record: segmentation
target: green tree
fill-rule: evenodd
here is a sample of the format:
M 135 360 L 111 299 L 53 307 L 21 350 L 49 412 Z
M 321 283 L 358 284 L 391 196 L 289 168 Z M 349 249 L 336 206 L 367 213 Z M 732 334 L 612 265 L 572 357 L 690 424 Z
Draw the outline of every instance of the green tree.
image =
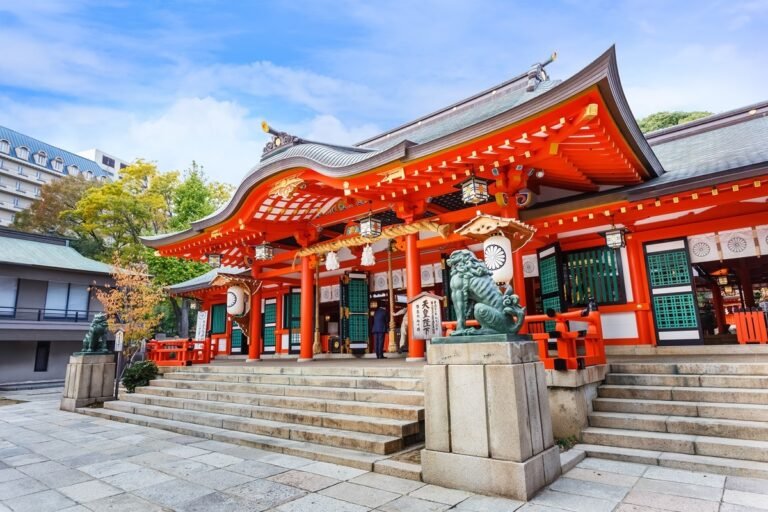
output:
M 173 198 L 171 228 L 177 230 L 188 229 L 193 221 L 206 217 L 215 211 L 231 197 L 234 188 L 230 185 L 216 182 L 208 182 L 201 166 L 193 161 L 191 167 L 185 172 L 184 177 L 179 186 L 175 188 Z
M 643 118 L 638 120 L 638 124 L 642 132 L 646 133 L 686 123 L 705 117 L 712 115 L 712 113 L 707 111 L 692 111 L 688 112 L 682 111 L 664 111 L 651 114 Z
M 83 227 L 82 219 L 72 213 L 78 202 L 90 188 L 101 186 L 99 182 L 88 180 L 83 176 L 66 175 L 60 179 L 47 182 L 41 188 L 40 199 L 32 203 L 29 208 L 18 213 L 15 218 L 13 227 L 22 231 L 45 234 L 51 234 L 74 239 L 72 246 L 85 256 L 95 258 L 103 255 L 105 247 L 104 241 L 98 234 Z

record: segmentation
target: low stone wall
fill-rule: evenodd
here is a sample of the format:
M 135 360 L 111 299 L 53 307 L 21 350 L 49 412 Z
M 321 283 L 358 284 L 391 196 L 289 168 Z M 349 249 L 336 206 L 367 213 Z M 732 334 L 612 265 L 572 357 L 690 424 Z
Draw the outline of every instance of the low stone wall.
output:
M 548 389 L 549 405 L 551 413 L 553 434 L 555 438 L 562 439 L 573 437 L 580 439 L 581 431 L 588 426 L 588 416 L 592 411 L 592 401 L 597 395 L 597 389 L 604 379 L 608 371 L 609 365 L 598 365 L 579 370 L 560 371 L 552 370 L 546 370 L 546 381 Z

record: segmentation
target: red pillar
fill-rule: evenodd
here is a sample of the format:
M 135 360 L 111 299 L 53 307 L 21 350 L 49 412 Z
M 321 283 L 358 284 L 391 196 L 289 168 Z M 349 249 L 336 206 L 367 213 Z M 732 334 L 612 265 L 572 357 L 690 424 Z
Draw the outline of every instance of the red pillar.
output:
M 634 301 L 636 305 L 636 316 L 639 344 L 656 344 L 656 338 L 650 304 L 650 294 L 645 269 L 643 249 L 641 242 L 630 236 L 627 239 L 627 255 L 629 266 Z
M 417 246 L 418 240 L 418 233 L 406 235 L 406 267 L 407 281 L 406 285 L 407 298 L 409 302 L 421 292 L 421 270 L 419 250 Z M 425 352 L 425 344 L 423 340 L 415 340 L 413 337 L 413 318 L 410 305 L 408 311 L 409 340 L 408 345 L 409 349 L 408 360 L 423 360 Z
M 301 285 L 301 319 L 302 317 L 300 332 L 300 354 L 299 361 L 307 361 L 312 360 L 313 356 L 312 346 L 313 342 L 313 301 L 314 297 L 313 282 L 313 273 L 310 267 L 310 260 L 309 256 L 302 256 Z
M 713 283 L 710 288 L 713 295 L 713 308 L 718 329 L 718 333 L 723 334 L 726 328 L 725 311 L 720 287 L 717 283 Z
M 253 293 L 251 299 L 250 322 L 250 333 L 248 349 L 248 361 L 259 361 L 262 347 L 262 295 L 261 286 L 257 291 Z
M 513 253 L 513 287 L 514 291 L 519 297 L 521 306 L 525 306 L 527 304 L 523 265 L 523 256 L 521 250 L 518 250 Z

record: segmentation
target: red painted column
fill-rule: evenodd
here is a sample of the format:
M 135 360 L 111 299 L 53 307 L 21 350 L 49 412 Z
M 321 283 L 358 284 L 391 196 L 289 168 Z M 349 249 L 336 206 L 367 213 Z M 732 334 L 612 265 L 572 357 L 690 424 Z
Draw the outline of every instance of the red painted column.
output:
M 261 351 L 263 342 L 262 337 L 262 291 L 260 286 L 257 291 L 253 293 L 251 299 L 250 322 L 250 333 L 248 349 L 248 361 L 256 361 L 260 360 Z
M 519 249 L 512 254 L 513 275 L 512 284 L 515 293 L 519 296 L 521 305 L 524 306 L 527 304 L 522 255 L 521 249 Z M 510 203 L 503 208 L 502 215 L 509 218 L 514 218 L 519 220 L 519 210 L 514 201 L 516 191 L 510 191 L 509 196 Z
M 724 333 L 726 328 L 725 311 L 720 287 L 717 283 L 713 283 L 710 288 L 713 295 L 713 307 L 719 334 Z
M 418 233 L 406 235 L 406 269 L 407 279 L 406 288 L 407 298 L 409 302 L 421 292 L 421 283 L 420 254 L 417 246 L 418 240 Z M 423 360 L 425 356 L 425 342 L 422 340 L 415 340 L 413 337 L 413 330 L 414 324 L 410 305 L 408 306 L 408 314 L 409 340 L 408 345 L 409 351 L 407 360 L 418 361 Z
M 633 292 L 634 301 L 637 307 L 636 315 L 639 344 L 656 344 L 656 338 L 650 306 L 650 294 L 645 269 L 643 249 L 640 241 L 631 236 L 627 236 L 627 256 L 629 264 L 630 276 Z
M 313 342 L 313 302 L 314 297 L 313 282 L 313 272 L 310 266 L 310 259 L 308 255 L 301 258 L 302 263 L 301 276 L 301 305 L 300 310 L 302 320 L 300 330 L 300 354 L 299 361 L 308 361 L 312 360 L 313 356 L 312 346 Z

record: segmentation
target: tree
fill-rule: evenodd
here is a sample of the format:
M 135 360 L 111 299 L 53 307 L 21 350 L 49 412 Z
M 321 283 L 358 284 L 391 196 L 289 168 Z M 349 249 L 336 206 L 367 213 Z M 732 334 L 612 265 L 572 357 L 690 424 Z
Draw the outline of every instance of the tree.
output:
M 186 171 L 183 180 L 175 190 L 173 201 L 173 216 L 170 227 L 174 230 L 188 229 L 193 221 L 206 217 L 215 211 L 231 197 L 233 189 L 231 185 L 215 182 L 208 182 L 203 171 L 203 167 L 193 161 L 191 168 Z
M 165 298 L 162 288 L 155 283 L 149 275 L 146 265 L 139 263 L 124 263 L 116 254 L 113 259 L 113 270 L 112 275 L 116 284 L 105 289 L 96 289 L 96 296 L 103 306 L 108 318 L 109 327 L 114 333 L 121 328 L 124 332 L 124 338 L 129 349 L 128 355 L 135 350 L 142 339 L 150 338 L 161 319 L 157 308 Z
M 96 257 L 103 253 L 104 245 L 102 238 L 92 231 L 84 229 L 80 218 L 72 214 L 78 202 L 89 189 L 100 186 L 99 182 L 88 180 L 83 176 L 66 175 L 60 179 L 52 180 L 41 187 L 40 199 L 32 203 L 29 208 L 18 213 L 15 218 L 13 227 L 22 231 L 56 235 L 74 239 L 72 246 L 83 255 L 90 257 Z
M 690 122 L 713 114 L 707 111 L 693 111 L 689 112 L 681 111 L 664 111 L 651 114 L 637 121 L 642 132 L 646 133 Z

